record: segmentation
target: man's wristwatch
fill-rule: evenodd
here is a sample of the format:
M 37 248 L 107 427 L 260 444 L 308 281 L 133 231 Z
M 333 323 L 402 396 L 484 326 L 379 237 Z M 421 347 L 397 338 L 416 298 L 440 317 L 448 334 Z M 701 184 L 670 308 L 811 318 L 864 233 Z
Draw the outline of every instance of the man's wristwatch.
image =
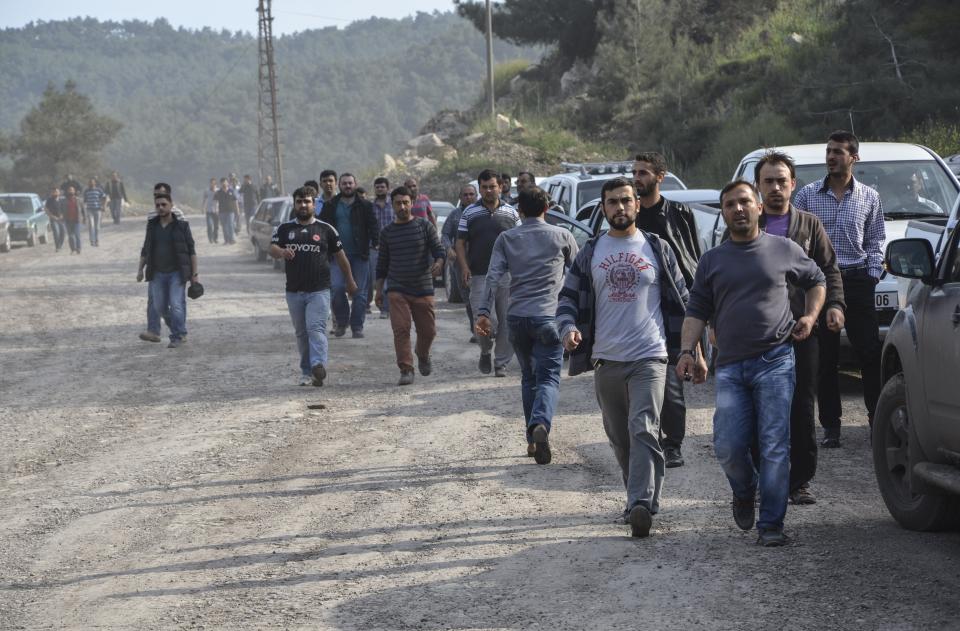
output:
M 697 355 L 695 350 L 686 349 L 679 352 L 679 356 L 688 355 L 689 355 L 693 358 L 696 359 Z

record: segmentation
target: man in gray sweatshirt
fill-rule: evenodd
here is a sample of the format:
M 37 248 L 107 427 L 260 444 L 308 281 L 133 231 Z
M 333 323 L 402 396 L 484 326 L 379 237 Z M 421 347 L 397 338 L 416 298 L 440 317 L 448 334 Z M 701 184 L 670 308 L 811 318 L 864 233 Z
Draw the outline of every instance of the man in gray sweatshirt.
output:
M 548 438 L 558 397 L 563 351 L 555 320 L 559 292 L 566 266 L 570 265 L 579 250 L 570 231 L 546 223 L 544 216 L 549 204 L 549 196 L 542 189 L 532 187 L 521 191 L 518 197 L 521 225 L 501 233 L 494 243 L 485 283 L 476 316 L 476 334 L 488 338 L 494 330 L 490 315 L 500 285 L 509 279 L 510 293 L 507 315 L 509 337 L 521 368 L 521 392 L 526 425 L 527 453 L 539 464 L 550 463 L 551 453 Z
M 723 216 L 731 239 L 704 254 L 699 263 L 682 327 L 680 357 L 676 370 L 678 377 L 701 382 L 707 377 L 704 365 L 696 363 L 696 345 L 708 320 L 715 326 L 717 338 L 716 403 L 714 418 L 714 450 L 733 491 L 734 522 L 743 530 L 752 530 L 755 519 L 755 495 L 760 491 L 759 534 L 758 544 L 779 547 L 788 541 L 783 531 L 790 481 L 790 411 L 795 382 L 795 358 L 792 342 L 806 339 L 812 331 L 825 299 L 825 275 L 794 241 L 759 231 L 760 206 L 758 193 L 751 183 L 739 179 L 723 188 L 720 198 Z M 791 286 L 805 292 L 804 314 L 796 320 L 791 310 L 789 290 Z M 750 452 L 755 440 L 759 445 L 759 459 L 756 466 Z

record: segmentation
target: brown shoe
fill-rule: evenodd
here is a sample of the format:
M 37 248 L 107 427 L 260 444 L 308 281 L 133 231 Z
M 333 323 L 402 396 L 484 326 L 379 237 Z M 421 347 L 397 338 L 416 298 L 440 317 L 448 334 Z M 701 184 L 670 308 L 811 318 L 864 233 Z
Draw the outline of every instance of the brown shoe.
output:
M 402 370 L 400 379 L 398 382 L 398 386 L 410 385 L 414 383 L 414 374 L 413 370 Z
M 161 340 L 160 336 L 149 331 L 145 331 L 139 334 L 139 339 L 146 341 L 152 342 L 159 343 Z
M 527 456 L 530 457 L 534 457 L 536 453 L 536 444 L 531 442 L 532 443 L 528 443 L 527 450 Z

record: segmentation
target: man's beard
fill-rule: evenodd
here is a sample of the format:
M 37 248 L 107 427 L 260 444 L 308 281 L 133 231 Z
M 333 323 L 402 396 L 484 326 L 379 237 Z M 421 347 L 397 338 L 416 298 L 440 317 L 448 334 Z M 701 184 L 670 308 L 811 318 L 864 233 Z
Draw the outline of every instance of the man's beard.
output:
M 630 218 L 625 215 L 618 215 L 608 222 L 612 228 L 618 230 L 624 230 L 628 229 L 633 222 Z
M 297 218 L 301 220 L 306 220 L 313 216 L 313 212 L 309 210 L 298 210 L 296 213 Z

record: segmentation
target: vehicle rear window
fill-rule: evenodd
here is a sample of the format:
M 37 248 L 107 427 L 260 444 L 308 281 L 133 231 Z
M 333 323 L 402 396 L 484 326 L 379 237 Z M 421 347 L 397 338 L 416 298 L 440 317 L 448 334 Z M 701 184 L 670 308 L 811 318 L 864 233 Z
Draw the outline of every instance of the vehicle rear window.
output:
M 34 214 L 34 207 L 31 198 L 27 197 L 5 197 L 0 199 L 0 207 L 5 213 L 22 214 Z

